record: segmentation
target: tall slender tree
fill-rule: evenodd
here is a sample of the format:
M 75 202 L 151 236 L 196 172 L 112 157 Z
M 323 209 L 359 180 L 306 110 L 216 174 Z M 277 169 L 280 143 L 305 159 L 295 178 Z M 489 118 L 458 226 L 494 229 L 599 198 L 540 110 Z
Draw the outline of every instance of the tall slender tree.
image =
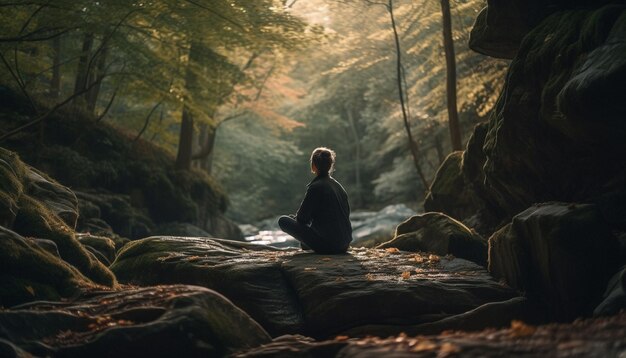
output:
M 456 81 L 457 83 L 456 72 L 456 63 L 453 36 L 452 35 L 452 25 L 449 0 L 440 0 L 442 12 L 443 31 L 443 42 L 446 60 L 447 75 L 446 78 L 446 92 L 449 127 L 452 147 L 454 151 L 462 150 L 462 141 L 457 106 Z

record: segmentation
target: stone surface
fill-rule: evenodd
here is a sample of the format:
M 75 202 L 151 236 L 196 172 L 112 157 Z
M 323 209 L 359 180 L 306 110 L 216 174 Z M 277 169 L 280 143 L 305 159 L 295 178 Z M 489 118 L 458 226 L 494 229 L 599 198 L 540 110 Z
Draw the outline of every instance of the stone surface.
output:
M 404 251 L 433 253 L 441 256 L 450 254 L 454 256 L 472 261 L 483 266 L 487 266 L 487 241 L 460 222 L 442 213 L 427 213 L 413 216 L 396 227 L 395 235 L 393 239 L 378 246 L 378 248 L 396 248 Z
M 619 255 L 616 238 L 609 232 L 603 219 L 595 206 L 563 203 L 549 203 L 534 206 L 516 216 L 510 224 L 494 234 L 489 240 L 489 271 L 497 278 L 501 278 L 511 286 L 526 292 L 529 298 L 546 305 L 553 314 L 555 319 L 568 320 L 583 315 L 588 315 L 599 302 L 610 276 L 617 271 Z
M 36 356 L 83 357 L 151 357 L 162 356 L 195 357 L 222 356 L 234 350 L 248 349 L 271 341 L 266 332 L 246 314 L 216 292 L 200 287 L 177 285 L 130 289 L 117 292 L 94 292 L 71 301 L 61 302 L 36 302 L 0 312 L 0 339 Z
M 0 307 L 7 307 L 34 300 L 56 300 L 74 295 L 82 290 L 97 287 L 91 281 L 84 276 L 76 269 L 57 257 L 42 248 L 33 240 L 25 239 L 16 233 L 0 226 Z
M 393 331 L 400 332 L 404 326 L 435 321 L 469 311 L 486 303 L 504 301 L 516 296 L 513 291 L 493 280 L 483 268 L 466 260 L 401 252 L 397 250 L 354 249 L 345 255 L 318 255 L 293 249 L 284 250 L 233 241 L 199 238 L 153 237 L 129 243 L 121 250 L 111 268 L 122 282 L 144 285 L 171 283 L 195 284 L 213 289 L 223 294 L 248 313 L 273 335 L 289 333 L 303 333 L 316 337 L 325 337 L 362 326 L 381 325 L 386 332 Z
M 574 357 L 623 357 L 626 353 L 626 312 L 612 317 L 597 319 L 580 320 L 570 324 L 554 324 L 534 326 L 518 321 L 512 322 L 509 328 L 497 330 L 491 329 L 473 333 L 459 332 L 446 332 L 439 335 L 423 336 L 410 336 L 402 335 L 385 338 L 374 337 L 355 339 L 344 336 L 327 341 L 317 342 L 302 336 L 282 336 L 272 342 L 250 350 L 237 353 L 234 357 L 410 357 Z

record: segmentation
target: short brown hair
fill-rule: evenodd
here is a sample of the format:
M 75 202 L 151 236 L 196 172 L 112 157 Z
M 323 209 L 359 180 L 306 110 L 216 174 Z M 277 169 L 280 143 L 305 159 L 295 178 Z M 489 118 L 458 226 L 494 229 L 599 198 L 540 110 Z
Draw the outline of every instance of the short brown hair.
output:
M 311 164 L 314 164 L 318 171 L 318 174 L 327 174 L 333 171 L 335 162 L 336 155 L 334 151 L 328 148 L 324 147 L 319 147 L 314 149 L 312 153 L 310 158 Z

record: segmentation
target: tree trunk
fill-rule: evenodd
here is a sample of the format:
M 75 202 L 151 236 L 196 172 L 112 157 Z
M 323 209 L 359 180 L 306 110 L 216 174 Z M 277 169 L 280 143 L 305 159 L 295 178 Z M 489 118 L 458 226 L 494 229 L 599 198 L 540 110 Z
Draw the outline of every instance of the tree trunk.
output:
M 361 174 L 361 163 L 360 165 L 361 149 L 360 140 L 352 112 L 351 108 L 346 107 L 346 111 L 352 134 L 354 139 L 355 151 L 355 185 L 357 193 L 355 199 L 355 203 L 358 208 L 362 204 L 362 197 Z
M 60 69 L 61 63 L 61 36 L 57 36 L 52 39 L 53 58 L 52 71 L 52 75 L 50 83 L 50 95 L 51 99 L 56 100 L 60 96 L 61 80 L 61 73 Z
M 92 33 L 85 33 L 83 40 L 81 54 L 79 60 L 76 76 L 74 90 L 74 94 L 84 91 L 87 86 L 87 82 L 89 77 L 89 60 L 91 51 L 93 44 L 94 37 Z M 78 101 L 79 98 L 83 98 L 83 96 L 77 96 L 74 98 L 74 102 Z
M 192 114 L 190 112 L 188 107 L 184 104 L 183 108 L 181 125 L 179 138 L 178 151 L 175 166 L 177 170 L 190 170 L 191 164 L 193 141 L 193 127 L 194 127 Z
M 201 168 L 205 170 L 208 174 L 212 174 L 212 165 L 214 157 L 214 149 L 216 140 L 217 132 L 217 128 L 208 127 L 212 129 L 207 132 L 206 143 L 209 151 L 208 155 L 201 160 L 200 163 Z
M 393 12 L 393 0 L 388 0 L 388 10 L 390 14 L 392 28 L 395 42 L 397 58 L 396 66 L 397 72 L 397 81 L 400 101 L 404 125 L 407 135 L 410 150 L 415 168 L 425 190 L 428 190 L 429 186 L 420 164 L 419 158 L 420 158 L 419 148 L 412 135 L 411 129 L 404 99 L 404 92 L 402 84 L 402 72 L 401 51 L 398 33 Z
M 101 87 L 102 79 L 105 75 L 106 69 L 106 63 L 108 52 L 108 47 L 104 45 L 99 55 L 98 60 L 95 71 L 92 72 L 89 83 L 95 83 L 93 87 L 88 91 L 86 96 L 87 102 L 87 108 L 89 112 L 94 113 L 99 95 Z
M 200 150 L 192 156 L 192 160 L 198 160 L 199 167 L 203 169 L 209 173 L 211 173 L 212 169 L 213 154 L 218 126 L 213 125 L 209 124 L 204 124 L 201 130 L 200 140 Z
M 184 104 L 183 107 L 177 156 L 175 166 L 178 170 L 191 170 L 192 159 L 194 128 L 193 116 L 187 104 Z M 185 86 L 188 94 L 192 94 L 196 90 L 197 84 L 197 77 L 193 70 L 194 64 L 198 62 L 198 58 L 200 55 L 198 52 L 200 44 L 192 41 L 190 45 L 189 54 L 189 58 L 187 66 L 185 81 Z M 186 98 L 187 102 L 190 99 Z
M 440 0 L 442 10 L 443 22 L 443 41 L 446 59 L 447 75 L 447 103 L 452 150 L 455 151 L 462 150 L 462 142 L 457 107 L 456 84 L 456 67 L 454 46 L 452 34 L 452 30 L 450 8 L 449 0 Z

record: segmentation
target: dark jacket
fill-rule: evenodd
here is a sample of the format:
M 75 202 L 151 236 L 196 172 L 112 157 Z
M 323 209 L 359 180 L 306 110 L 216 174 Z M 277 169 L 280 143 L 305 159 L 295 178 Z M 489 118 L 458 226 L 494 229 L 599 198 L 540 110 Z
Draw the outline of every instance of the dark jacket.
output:
M 346 190 L 335 179 L 328 175 L 319 175 L 311 181 L 308 185 L 306 194 L 296 215 L 296 220 L 300 223 L 306 225 L 310 225 L 312 229 L 322 237 L 347 244 L 351 242 L 352 238 L 352 227 L 349 219 L 350 213 Z

